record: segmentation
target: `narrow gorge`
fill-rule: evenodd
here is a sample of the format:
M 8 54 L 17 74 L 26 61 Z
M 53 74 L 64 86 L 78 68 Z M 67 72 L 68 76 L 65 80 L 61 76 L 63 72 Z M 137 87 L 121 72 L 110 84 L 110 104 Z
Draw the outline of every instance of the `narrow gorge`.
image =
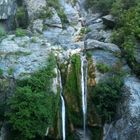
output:
M 140 34 L 140 27 L 139 8 L 140 0 L 134 0 L 132 3 L 128 0 L 126 2 L 111 0 L 103 0 L 21 0 L 1 0 L 0 3 L 0 119 L 0 140 L 92 140 L 140 140 L 140 78 L 140 44 L 139 40 Z

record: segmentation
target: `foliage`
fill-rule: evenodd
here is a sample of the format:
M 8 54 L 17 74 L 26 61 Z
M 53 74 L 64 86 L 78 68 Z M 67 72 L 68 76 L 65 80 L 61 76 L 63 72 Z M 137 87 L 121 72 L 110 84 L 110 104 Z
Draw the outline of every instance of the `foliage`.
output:
M 54 94 L 51 89 L 52 78 L 56 76 L 54 72 L 55 64 L 56 64 L 54 56 L 51 54 L 49 58 L 47 67 L 45 67 L 41 70 L 33 74 L 29 79 L 25 79 L 20 81 L 17 81 L 17 85 L 15 93 L 13 97 L 8 101 L 9 110 L 6 114 L 8 120 L 12 125 L 14 130 L 17 131 L 21 135 L 16 139 L 19 139 L 26 140 L 34 138 L 38 135 L 43 137 L 47 128 L 47 127 L 51 127 L 54 125 L 54 121 L 58 108 L 59 98 L 59 94 L 57 95 Z
M 96 107 L 97 111 L 102 118 L 104 124 L 105 121 L 111 121 L 113 118 L 116 112 L 116 108 L 121 98 L 121 91 L 123 84 L 123 78 L 119 75 L 115 75 L 113 76 L 107 80 L 105 81 L 100 81 L 95 87 L 93 93 L 93 101 Z
M 3 75 L 3 71 L 0 67 L 0 77 Z
M 96 66 L 98 71 L 102 73 L 105 73 L 109 71 L 110 70 L 109 66 L 103 63 L 97 63 Z
M 15 32 L 15 35 L 18 37 L 22 37 L 27 35 L 27 31 L 23 29 L 19 28 L 17 28 Z
M 138 68 L 139 69 L 134 56 L 135 52 L 136 43 L 140 38 L 140 20 L 139 16 L 140 10 L 139 3 L 140 5 L 139 0 L 136 0 L 132 1 L 128 0 L 122 1 L 124 0 L 120 0 L 115 3 L 114 4 L 112 10 L 112 15 L 113 13 L 116 17 L 117 24 L 116 29 L 113 34 L 112 39 L 113 37 L 112 41 L 117 44 L 120 45 L 123 52 L 123 54 L 126 58 L 129 64 L 133 69 L 136 73 L 137 75 L 139 72 Z
M 63 9 L 61 7 L 58 11 L 57 9 L 58 15 L 60 17 L 63 27 L 65 23 L 68 23 L 68 20 L 65 14 Z
M 17 26 L 23 28 L 27 28 L 28 24 L 28 18 L 27 13 L 24 6 L 19 6 L 21 7 L 18 7 L 16 14 L 16 16 Z
M 5 32 L 4 26 L 3 28 L 0 24 L 0 38 L 6 35 L 6 30 Z
M 109 13 L 113 3 L 115 0 L 87 0 L 86 3 L 86 7 L 89 8 L 90 8 L 94 11 L 98 11 L 102 13 L 102 14 L 106 14 Z
M 42 19 L 51 18 L 52 16 L 52 12 L 50 8 L 49 7 L 45 7 L 39 14 L 38 17 Z

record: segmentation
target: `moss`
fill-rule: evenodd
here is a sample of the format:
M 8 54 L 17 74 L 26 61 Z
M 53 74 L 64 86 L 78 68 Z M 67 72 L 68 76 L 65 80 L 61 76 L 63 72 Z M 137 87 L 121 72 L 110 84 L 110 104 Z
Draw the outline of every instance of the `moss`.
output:
M 80 81 L 81 67 L 80 55 L 76 54 L 74 54 L 71 58 L 71 66 L 69 70 L 68 69 L 68 74 L 64 90 L 64 95 L 66 99 L 68 111 L 68 117 L 70 122 L 76 126 L 80 126 L 82 122 L 82 116 L 81 118 L 82 112 L 81 108 L 82 110 L 81 104 L 82 106 L 81 99 L 81 87 L 80 83 L 81 83 Z

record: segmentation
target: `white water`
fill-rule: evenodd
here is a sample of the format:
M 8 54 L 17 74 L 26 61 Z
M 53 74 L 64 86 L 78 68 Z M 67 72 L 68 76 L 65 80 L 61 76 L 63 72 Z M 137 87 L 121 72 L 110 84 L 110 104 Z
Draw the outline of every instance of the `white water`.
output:
M 81 55 L 81 82 L 82 96 L 82 103 L 83 117 L 83 125 L 84 133 L 84 137 L 86 137 L 86 123 L 87 109 L 87 63 L 86 56 Z
M 65 108 L 65 102 L 62 94 L 63 92 L 62 82 L 61 77 L 60 71 L 58 69 L 59 79 L 60 93 L 61 100 L 62 104 L 61 116 L 62 120 L 62 136 L 63 140 L 67 139 L 66 138 L 66 129 L 65 126 L 66 128 L 65 123 L 65 118 L 66 114 L 65 111 L 66 113 Z

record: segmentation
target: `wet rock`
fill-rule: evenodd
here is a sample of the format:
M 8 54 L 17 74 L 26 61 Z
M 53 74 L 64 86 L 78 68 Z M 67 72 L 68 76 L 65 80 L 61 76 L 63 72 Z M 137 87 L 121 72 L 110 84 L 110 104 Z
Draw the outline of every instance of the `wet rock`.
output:
M 103 17 L 102 16 L 103 22 L 107 27 L 113 28 L 115 25 L 115 20 L 112 15 L 107 15 Z

